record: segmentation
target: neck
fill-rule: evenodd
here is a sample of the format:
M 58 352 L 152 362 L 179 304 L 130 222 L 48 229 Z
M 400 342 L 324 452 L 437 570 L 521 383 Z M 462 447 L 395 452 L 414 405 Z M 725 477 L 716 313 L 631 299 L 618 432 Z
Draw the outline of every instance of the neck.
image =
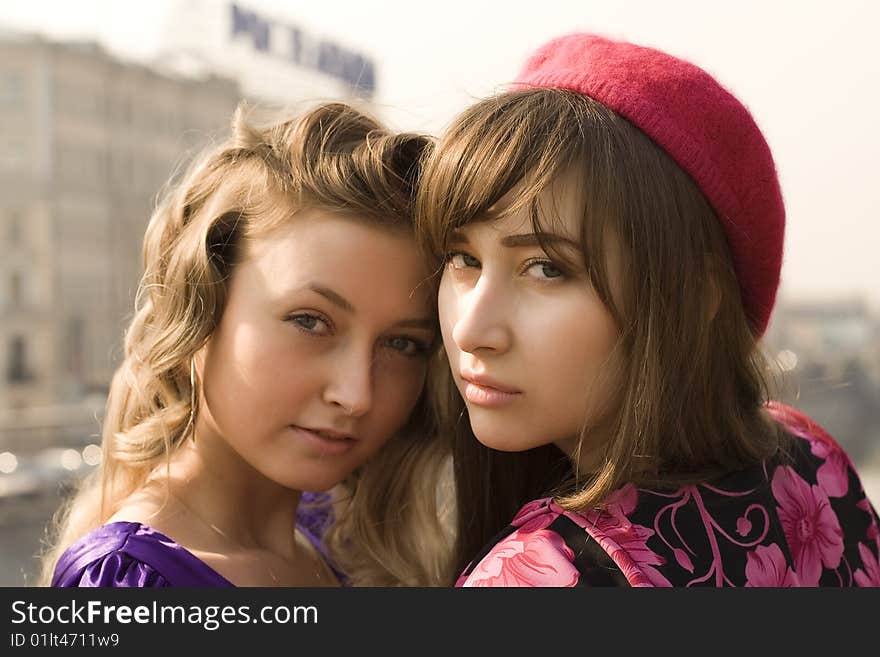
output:
M 575 470 L 582 475 L 599 472 L 603 463 L 606 443 L 609 439 L 609 432 L 600 426 L 586 431 L 582 437 L 578 435 L 555 442 L 556 446 L 568 456 Z
M 300 491 L 288 489 L 265 477 L 246 462 L 224 441 L 200 435 L 195 442 L 188 440 L 175 453 L 167 470 L 164 466 L 157 469 L 151 479 L 166 479 L 171 493 L 187 510 L 223 537 L 243 548 L 267 549 L 284 556 L 293 556 L 296 552 L 295 524 L 297 507 L 301 495 Z

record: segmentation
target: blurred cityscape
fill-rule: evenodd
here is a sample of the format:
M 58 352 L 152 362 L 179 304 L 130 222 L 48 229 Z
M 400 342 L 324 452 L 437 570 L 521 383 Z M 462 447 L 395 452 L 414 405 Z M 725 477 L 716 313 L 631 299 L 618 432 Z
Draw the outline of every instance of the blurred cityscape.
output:
M 36 555 L 50 518 L 73 483 L 100 463 L 100 422 L 109 381 L 120 358 L 122 333 L 132 310 L 141 266 L 141 239 L 159 190 L 199 149 L 223 133 L 239 100 L 285 107 L 317 99 L 347 99 L 368 105 L 377 84 L 374 62 L 342 44 L 310 34 L 295 25 L 282 24 L 237 3 L 182 3 L 170 26 L 161 56 L 153 63 L 122 61 L 95 43 L 53 41 L 34 35 L 0 30 L 0 564 L 0 586 L 31 585 L 37 570 Z M 764 346 L 781 371 L 780 398 L 811 415 L 841 442 L 862 470 L 871 500 L 880 501 L 880 317 L 862 299 L 815 301 L 780 300 Z

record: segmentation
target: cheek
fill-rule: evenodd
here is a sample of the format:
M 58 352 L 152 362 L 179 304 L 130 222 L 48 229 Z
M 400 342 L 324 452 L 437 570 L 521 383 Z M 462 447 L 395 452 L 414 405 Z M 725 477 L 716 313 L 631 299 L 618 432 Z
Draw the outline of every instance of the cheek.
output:
M 454 288 L 448 281 L 446 276 L 444 275 L 439 288 L 438 297 L 438 318 L 441 330 L 441 333 L 445 348 L 449 351 L 454 348 L 454 344 L 452 340 L 452 333 L 458 319 L 457 306 L 457 297 L 455 293 Z
M 238 363 L 240 369 L 251 382 L 249 386 L 253 394 L 265 398 L 267 403 L 278 403 L 279 398 L 290 402 L 302 395 L 302 391 L 310 389 L 312 382 L 320 379 L 321 358 L 303 348 L 294 341 L 268 341 L 255 344 L 249 354 Z
M 613 326 L 603 318 L 599 318 L 594 322 L 587 323 L 578 341 L 574 343 L 578 351 L 576 359 L 572 358 L 572 362 L 581 362 L 581 367 L 576 370 L 569 365 L 568 376 L 575 384 L 581 397 L 580 408 L 586 405 L 587 413 L 594 421 L 600 416 L 604 416 L 609 409 L 614 396 L 619 375 L 619 366 L 615 352 L 618 336 Z
M 532 327 L 532 334 L 541 338 L 532 341 L 532 362 L 536 371 L 545 372 L 544 386 L 546 390 L 565 396 L 577 407 L 582 407 L 578 400 L 586 399 L 592 389 L 605 387 L 602 381 L 613 365 L 611 359 L 617 339 L 617 330 L 605 309 L 582 304 L 574 304 L 563 313 L 558 313 L 551 319 L 549 313 L 535 314 Z
M 582 324 L 577 331 L 571 331 L 569 335 L 565 336 L 566 343 L 572 345 L 572 349 L 577 355 L 570 360 L 582 364 L 581 370 L 590 378 L 607 365 L 612 354 L 616 338 L 601 322 L 592 322 L 588 320 Z
M 286 331 L 260 331 L 240 330 L 235 338 L 216 345 L 215 358 L 221 365 L 212 371 L 214 387 L 222 396 L 215 396 L 214 401 L 224 406 L 240 409 L 241 414 L 255 422 L 266 421 L 288 414 L 315 392 L 316 383 L 320 381 L 324 360 L 321 354 L 309 340 Z

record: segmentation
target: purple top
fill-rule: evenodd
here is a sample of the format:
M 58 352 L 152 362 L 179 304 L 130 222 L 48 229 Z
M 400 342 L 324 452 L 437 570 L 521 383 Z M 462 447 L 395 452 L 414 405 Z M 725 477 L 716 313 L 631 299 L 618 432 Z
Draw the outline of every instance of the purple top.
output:
M 57 563 L 51 585 L 55 587 L 234 587 L 232 583 L 185 548 L 161 533 L 140 523 L 121 521 L 106 524 L 85 535 L 66 550 Z M 347 579 L 331 562 L 321 541 L 324 533 L 333 520 L 329 494 L 304 493 L 297 514 L 297 526 L 308 538 L 343 584 L 347 586 Z

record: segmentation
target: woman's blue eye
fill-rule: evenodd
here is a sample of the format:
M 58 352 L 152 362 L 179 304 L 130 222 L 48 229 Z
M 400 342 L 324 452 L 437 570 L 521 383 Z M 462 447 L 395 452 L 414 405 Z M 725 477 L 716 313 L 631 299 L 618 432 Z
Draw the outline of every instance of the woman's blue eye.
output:
M 304 328 L 311 330 L 314 329 L 317 324 L 317 318 L 313 316 L 305 315 L 301 315 L 293 318 L 295 322 Z
M 536 274 L 532 274 L 535 278 L 542 279 L 554 279 L 564 276 L 564 272 L 550 261 L 543 260 L 545 261 L 538 261 L 531 264 L 526 271 L 531 272 L 539 272 Z
M 404 355 L 414 357 L 422 355 L 427 352 L 427 347 L 420 342 L 407 337 L 393 337 L 388 340 L 388 346 Z
M 327 322 L 315 315 L 307 313 L 300 313 L 287 318 L 304 331 L 314 333 L 326 333 L 329 329 Z
M 454 269 L 462 269 L 468 267 L 479 267 L 479 260 L 467 254 L 459 252 L 455 252 L 447 254 L 446 259 Z

